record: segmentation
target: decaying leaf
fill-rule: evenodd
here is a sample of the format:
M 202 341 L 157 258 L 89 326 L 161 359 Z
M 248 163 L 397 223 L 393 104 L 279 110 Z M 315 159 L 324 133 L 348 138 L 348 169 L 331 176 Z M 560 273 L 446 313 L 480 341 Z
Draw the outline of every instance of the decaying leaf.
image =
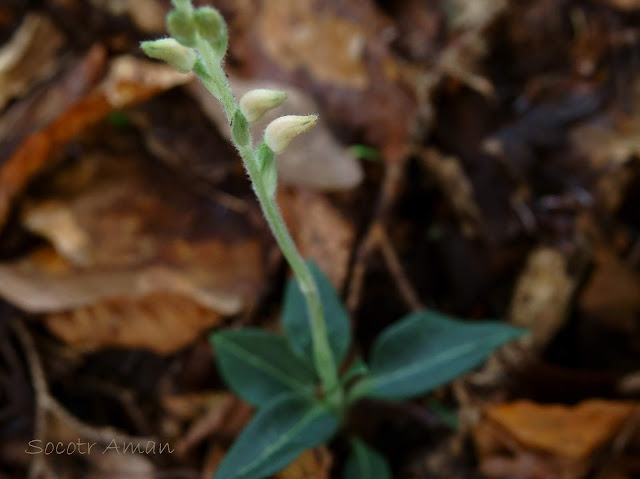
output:
M 332 463 L 332 458 L 330 453 L 326 447 L 319 447 L 319 448 L 304 451 L 296 460 L 279 473 L 275 475 L 275 479 L 298 479 L 302 478 L 313 479 L 328 479 L 330 476 L 330 470 Z
M 303 139 L 292 142 L 285 152 L 278 156 L 278 165 L 279 179 L 284 183 L 326 190 L 343 190 L 355 187 L 362 181 L 363 173 L 361 165 L 345 146 L 340 144 L 328 127 L 327 122 L 321 117 L 313 129 L 306 133 Z M 233 77 L 230 81 L 235 94 L 239 98 L 248 91 L 257 88 L 267 88 L 286 91 L 288 97 L 284 104 L 269 113 L 253 127 L 256 142 L 261 141 L 262 130 L 276 117 L 291 114 L 304 114 L 318 110 L 318 105 L 311 97 L 293 86 L 262 80 L 243 80 Z M 228 122 L 222 109 L 201 84 L 195 82 L 189 86 L 189 90 L 200 102 L 204 110 L 215 123 L 225 138 L 230 137 L 230 130 Z
M 572 407 L 556 405 L 539 405 L 526 400 L 490 406 L 486 409 L 482 419 L 475 429 L 473 434 L 483 473 L 492 478 L 516 477 L 524 479 L 560 479 L 581 478 L 588 471 L 593 454 L 609 443 L 638 406 L 636 403 L 598 400 L 589 400 Z
M 534 348 L 543 348 L 552 340 L 556 332 L 564 325 L 572 296 L 575 289 L 575 280 L 570 277 L 567 270 L 567 259 L 559 250 L 547 247 L 541 247 L 531 252 L 524 270 L 519 277 L 512 300 L 510 308 L 510 322 L 514 325 L 528 329 L 531 334 L 521 341 L 531 342 Z
M 156 292 L 138 298 L 116 297 L 106 300 L 94 302 L 90 305 L 65 312 L 48 314 L 45 319 L 45 323 L 49 330 L 68 345 L 78 351 L 92 351 L 107 347 L 144 348 L 161 353 L 171 353 L 191 343 L 204 331 L 219 323 L 223 317 L 218 313 L 202 306 L 185 296 L 164 292 Z
M 136 59 L 127 55 L 113 60 L 108 74 L 100 87 L 72 106 L 46 127 L 28 136 L 16 149 L 0 170 L 0 227 L 4 223 L 12 202 L 31 180 L 49 166 L 55 152 L 85 129 L 103 119 L 110 112 L 147 99 L 161 92 L 190 80 L 191 76 L 180 74 L 168 66 Z
M 274 60 L 289 71 L 300 68 L 308 70 L 313 77 L 321 81 L 355 89 L 365 89 L 370 81 L 367 71 L 364 56 L 367 33 L 362 25 L 342 18 L 327 10 L 318 13 L 312 0 L 281 0 L 277 2 L 264 2 L 262 14 L 259 18 L 258 28 L 263 41 L 262 46 Z M 280 28 L 286 24 L 292 28 Z
M 236 48 L 235 52 L 245 71 L 245 75 L 253 77 L 274 78 L 301 86 L 307 91 L 313 91 L 322 108 L 323 117 L 338 128 L 345 128 L 344 134 L 358 134 L 362 142 L 380 149 L 383 157 L 392 162 L 401 161 L 408 155 L 410 129 L 417 106 L 411 88 L 405 80 L 403 63 L 394 56 L 389 45 L 389 39 L 393 32 L 389 19 L 380 12 L 371 1 L 353 2 L 327 2 L 315 0 L 290 0 L 275 2 L 261 0 L 250 4 L 252 8 L 241 2 L 223 2 L 230 11 L 243 15 L 243 35 L 234 37 Z
M 229 393 L 203 391 L 205 392 L 201 392 L 179 395 L 167 396 L 163 398 L 163 405 L 167 413 L 171 414 L 183 420 L 192 420 L 208 411 L 212 408 L 221 406 L 229 400 Z
M 339 292 L 342 288 L 347 278 L 348 270 L 355 239 L 355 232 L 354 225 L 348 221 L 335 205 L 325 196 L 316 192 L 308 190 L 299 190 L 294 192 L 280 191 L 279 198 L 285 216 L 303 256 L 314 260 L 327 275 Z
M 24 226 L 51 241 L 57 251 L 46 248 L 13 262 L 0 265 L 0 295 L 28 312 L 47 314 L 46 323 L 53 332 L 75 348 L 87 350 L 108 346 L 145 347 L 162 353 L 176 350 L 193 340 L 200 333 L 218 322 L 223 315 L 237 314 L 253 301 L 263 275 L 261 247 L 252 230 L 240 215 L 229 212 L 224 218 L 226 227 L 234 223 L 233 240 L 209 210 L 214 205 L 176 183 L 174 177 L 158 165 L 124 157 L 89 156 L 76 165 L 60 170 L 40 192 L 39 201 L 29 200 L 23 215 Z
M 37 14 L 29 14 L 25 18 L 11 40 L 0 49 L 0 110 L 14 97 L 21 95 L 36 82 L 49 76 L 56 71 L 57 65 L 55 53 L 64 44 L 64 36 L 47 17 Z

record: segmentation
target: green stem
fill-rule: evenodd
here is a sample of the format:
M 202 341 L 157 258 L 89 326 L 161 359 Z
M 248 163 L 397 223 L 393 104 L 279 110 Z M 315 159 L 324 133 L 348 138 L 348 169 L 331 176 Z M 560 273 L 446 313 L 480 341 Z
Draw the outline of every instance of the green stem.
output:
M 281 250 L 293 271 L 307 303 L 312 339 L 314 364 L 322 382 L 326 399 L 336 407 L 341 407 L 344 395 L 338 379 L 337 369 L 330 345 L 321 301 L 318 288 L 310 271 L 298 250 L 288 230 L 274 197 L 269 194 L 263 182 L 260 170 L 256 160 L 250 134 L 244 143 L 234 137 L 233 141 L 242 159 L 263 212 Z M 230 124 L 238 107 L 225 74 L 215 56 L 206 46 L 200 49 L 205 64 L 198 63 L 193 70 L 205 86 L 222 103 Z

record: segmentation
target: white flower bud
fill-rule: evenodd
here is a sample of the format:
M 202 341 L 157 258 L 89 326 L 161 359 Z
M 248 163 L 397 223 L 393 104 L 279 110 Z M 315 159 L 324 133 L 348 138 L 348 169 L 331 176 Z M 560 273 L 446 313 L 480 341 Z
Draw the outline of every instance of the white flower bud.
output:
M 318 119 L 317 115 L 298 116 L 296 115 L 288 115 L 276 119 L 269 124 L 265 130 L 264 137 L 264 141 L 274 153 L 279 154 L 285 151 L 288 146 L 294 138 L 312 128 L 316 123 Z
M 181 73 L 187 73 L 191 72 L 197 60 L 197 54 L 193 49 L 183 46 L 179 42 L 172 38 L 158 39 L 160 40 L 142 42 L 141 47 L 148 56 L 155 59 L 163 60 Z
M 249 123 L 254 123 L 260 120 L 266 112 L 281 105 L 287 99 L 286 92 L 266 89 L 255 89 L 246 93 L 240 100 L 240 108 L 242 112 L 247 119 Z

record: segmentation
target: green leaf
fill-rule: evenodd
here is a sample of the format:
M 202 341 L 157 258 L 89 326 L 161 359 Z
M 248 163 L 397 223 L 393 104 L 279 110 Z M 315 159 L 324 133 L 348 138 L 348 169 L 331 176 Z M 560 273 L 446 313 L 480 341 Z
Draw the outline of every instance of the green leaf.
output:
M 269 196 L 274 197 L 277 187 L 277 165 L 274 152 L 267 146 L 265 142 L 261 142 L 256 151 L 256 158 L 261 174 L 260 180 L 262 181 Z
M 249 144 L 251 140 L 249 125 L 248 121 L 242 113 L 240 109 L 237 109 L 234 114 L 233 118 L 232 127 L 232 137 L 234 142 L 238 145 L 244 145 Z
M 503 344 L 522 335 L 526 331 L 498 322 L 464 322 L 430 311 L 422 311 L 408 316 L 384 330 L 376 341 L 372 349 L 369 374 L 352 389 L 352 397 L 357 398 L 365 395 L 378 398 L 403 399 L 427 392 L 460 376 L 478 365 L 496 349 Z
M 285 338 L 270 332 L 248 328 L 246 329 L 221 331 L 212 335 L 212 343 L 217 355 L 218 365 L 227 384 L 243 399 L 251 404 L 259 406 L 286 392 L 312 393 L 316 387 L 317 381 L 315 373 L 311 367 L 292 352 Z
M 243 431 L 227 454 L 213 479 L 261 479 L 282 470 L 306 449 L 315 447 L 328 441 L 335 433 L 338 428 L 338 420 L 334 413 L 323 403 L 298 396 L 288 394 L 277 398 L 259 410 L 250 423 Z
M 354 439 L 352 442 L 352 450 L 346 461 L 344 471 L 344 479 L 392 479 L 392 474 L 389 465 L 383 456 L 369 447 L 362 440 Z
M 318 287 L 325 318 L 330 346 L 335 359 L 338 364 L 344 359 L 351 341 L 349 316 L 331 282 L 317 266 L 311 261 L 307 262 Z M 292 278 L 286 287 L 282 317 L 282 323 L 292 348 L 298 355 L 311 363 L 313 357 L 311 329 L 309 323 L 307 307 L 305 299 L 296 280 Z

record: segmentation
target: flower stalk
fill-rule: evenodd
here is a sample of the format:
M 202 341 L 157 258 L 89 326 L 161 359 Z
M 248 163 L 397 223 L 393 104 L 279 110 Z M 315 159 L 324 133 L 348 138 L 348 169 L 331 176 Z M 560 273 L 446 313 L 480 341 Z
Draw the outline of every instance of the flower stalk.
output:
M 232 128 L 232 140 L 241 157 L 264 215 L 283 254 L 294 273 L 307 304 L 313 347 L 313 363 L 322 383 L 324 396 L 327 402 L 337 409 L 342 409 L 344 402 L 344 393 L 338 379 L 337 367 L 329 342 L 324 314 L 318 288 L 310 271 L 294 243 L 278 207 L 275 197 L 277 178 L 275 155 L 282 152 L 294 137 L 312 127 L 316 120 L 315 115 L 303 117 L 283 117 L 276 120 L 265 130 L 265 141 L 254 151 L 249 124 L 266 111 L 279 105 L 285 98 L 281 92 L 258 91 L 250 95 L 241 107 L 234 97 L 221 63 L 227 49 L 227 31 L 220 13 L 208 7 L 194 10 L 189 0 L 173 0 L 175 14 L 169 16 L 169 29 L 181 33 L 175 40 L 186 43 L 183 48 L 194 46 L 200 56 L 192 65 L 192 70 L 212 95 L 220 101 Z M 153 57 L 164 59 L 161 52 Z M 248 111 L 251 118 L 245 117 Z

